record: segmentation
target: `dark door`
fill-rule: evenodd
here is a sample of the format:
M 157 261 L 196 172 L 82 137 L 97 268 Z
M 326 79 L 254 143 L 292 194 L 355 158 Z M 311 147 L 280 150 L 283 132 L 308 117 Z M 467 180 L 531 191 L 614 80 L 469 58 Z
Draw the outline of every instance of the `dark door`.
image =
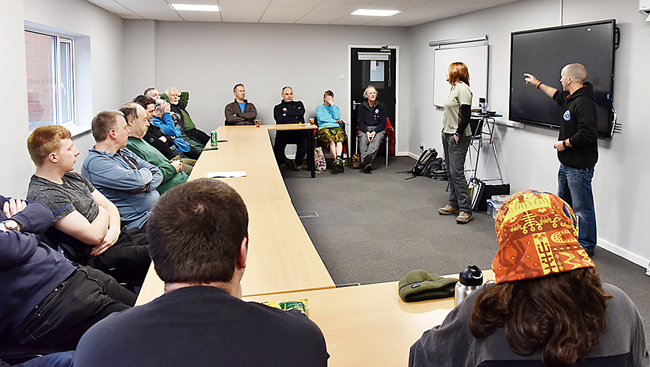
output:
M 388 117 L 394 129 L 397 130 L 395 117 L 396 95 L 396 49 L 386 48 L 351 48 L 351 89 L 350 93 L 351 99 L 351 134 L 356 134 L 357 128 L 357 108 L 364 100 L 362 95 L 365 89 L 368 85 L 373 85 L 378 92 L 378 99 L 386 105 Z M 352 151 L 356 153 L 356 138 L 351 139 L 352 145 Z

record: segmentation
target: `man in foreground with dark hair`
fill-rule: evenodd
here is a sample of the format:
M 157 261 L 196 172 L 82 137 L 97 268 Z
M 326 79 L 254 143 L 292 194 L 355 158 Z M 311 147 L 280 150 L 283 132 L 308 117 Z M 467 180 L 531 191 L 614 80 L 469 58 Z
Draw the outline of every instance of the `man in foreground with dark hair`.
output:
M 326 366 L 328 357 L 324 338 L 318 327 L 301 313 L 281 311 L 258 303 L 241 301 L 241 281 L 247 264 L 248 242 L 248 214 L 244 202 L 234 189 L 221 181 L 209 179 L 198 179 L 178 186 L 165 193 L 154 206 L 148 224 L 150 250 L 156 271 L 165 284 L 165 294 L 147 304 L 119 314 L 95 325 L 83 337 L 77 347 L 75 366 L 107 367 L 112 366 L 207 366 L 219 364 L 225 366 Z
M 440 325 L 428 331 L 411 347 L 409 366 L 546 366 L 566 366 L 649 367 L 650 361 L 641 318 L 633 303 L 623 291 L 612 285 L 602 283 L 592 260 L 578 242 L 577 219 L 569 205 L 553 194 L 536 191 L 523 191 L 515 194 L 502 205 L 496 217 L 495 226 L 499 248 L 492 263 L 496 284 L 488 284 L 472 293 L 455 308 Z

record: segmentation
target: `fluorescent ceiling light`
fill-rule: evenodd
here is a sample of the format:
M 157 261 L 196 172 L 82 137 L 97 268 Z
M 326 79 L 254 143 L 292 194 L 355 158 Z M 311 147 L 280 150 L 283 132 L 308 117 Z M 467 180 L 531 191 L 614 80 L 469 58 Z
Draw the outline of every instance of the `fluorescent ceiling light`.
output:
M 354 15 L 373 16 L 383 16 L 383 17 L 396 15 L 397 14 L 401 12 L 402 11 L 396 10 L 390 10 L 370 9 L 359 9 L 350 14 Z
M 169 4 L 172 9 L 179 11 L 201 11 L 216 12 L 220 11 L 220 9 L 218 5 L 206 5 L 184 4 Z

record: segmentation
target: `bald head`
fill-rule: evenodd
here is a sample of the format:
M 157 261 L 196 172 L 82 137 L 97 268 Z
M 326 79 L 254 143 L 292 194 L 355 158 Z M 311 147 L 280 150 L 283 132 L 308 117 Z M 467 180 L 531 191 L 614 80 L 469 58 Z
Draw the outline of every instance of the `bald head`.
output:
M 564 73 L 567 77 L 571 77 L 575 82 L 581 85 L 586 81 L 587 77 L 587 70 L 582 64 L 576 63 L 566 65 L 563 69 Z

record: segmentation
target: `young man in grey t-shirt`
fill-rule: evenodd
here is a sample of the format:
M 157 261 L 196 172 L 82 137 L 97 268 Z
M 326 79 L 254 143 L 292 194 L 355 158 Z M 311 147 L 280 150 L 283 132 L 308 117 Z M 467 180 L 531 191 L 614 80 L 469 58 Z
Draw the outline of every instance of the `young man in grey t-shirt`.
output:
M 119 281 L 133 286 L 141 284 L 147 272 L 150 262 L 146 240 L 139 244 L 122 237 L 120 216 L 116 206 L 97 190 L 93 186 L 85 177 L 72 171 L 79 151 L 73 145 L 69 131 L 61 126 L 50 125 L 40 127 L 34 130 L 28 139 L 28 151 L 37 168 L 30 181 L 27 197 L 31 200 L 41 201 L 53 211 L 55 223 L 46 235 L 55 244 L 65 247 L 69 251 L 74 252 L 74 260 L 82 264 L 91 266 L 107 272 L 112 275 Z M 139 236 L 144 238 L 144 230 L 135 230 L 142 233 L 130 233 L 135 237 Z

